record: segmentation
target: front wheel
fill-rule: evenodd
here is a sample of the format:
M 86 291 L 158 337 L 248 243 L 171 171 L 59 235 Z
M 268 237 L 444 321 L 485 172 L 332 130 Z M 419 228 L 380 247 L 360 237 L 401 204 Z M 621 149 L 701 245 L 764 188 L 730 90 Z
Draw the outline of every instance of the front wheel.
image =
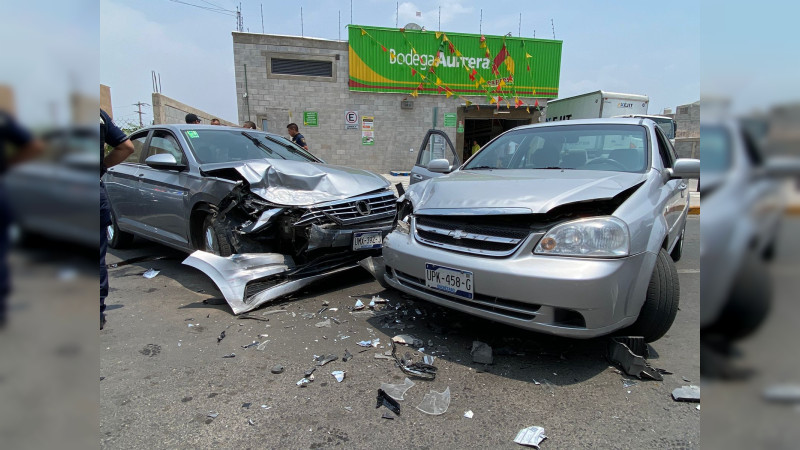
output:
M 226 257 L 233 254 L 233 250 L 224 228 L 211 214 L 205 217 L 202 230 L 202 250 L 212 253 L 216 255 Z
M 123 249 L 129 247 L 134 238 L 134 235 L 120 230 L 112 213 L 111 223 L 106 226 L 106 235 L 108 246 L 114 249 Z
M 656 263 L 648 286 L 646 298 L 637 320 L 626 332 L 631 335 L 643 336 L 646 342 L 654 342 L 665 335 L 673 323 L 678 310 L 680 293 L 678 274 L 674 264 L 666 250 L 660 249 Z

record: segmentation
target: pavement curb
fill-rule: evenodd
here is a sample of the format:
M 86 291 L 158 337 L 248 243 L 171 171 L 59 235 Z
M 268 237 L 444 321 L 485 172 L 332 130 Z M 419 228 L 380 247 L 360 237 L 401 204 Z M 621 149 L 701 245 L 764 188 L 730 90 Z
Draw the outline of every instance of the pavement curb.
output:
M 700 213 L 700 206 L 690 206 L 688 214 L 691 215 L 699 215 Z

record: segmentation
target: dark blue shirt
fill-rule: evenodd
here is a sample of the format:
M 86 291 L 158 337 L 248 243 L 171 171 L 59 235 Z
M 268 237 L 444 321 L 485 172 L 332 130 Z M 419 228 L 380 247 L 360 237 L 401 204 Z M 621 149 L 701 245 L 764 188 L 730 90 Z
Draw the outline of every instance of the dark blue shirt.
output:
M 297 145 L 303 148 L 307 145 L 305 139 L 303 135 L 299 133 L 297 133 L 293 138 L 292 136 L 292 141 Z
M 7 158 L 8 156 L 5 144 L 10 143 L 15 146 L 18 150 L 29 144 L 33 138 L 31 133 L 17 123 L 12 116 L 0 110 L 0 174 L 5 173 L 8 167 Z
M 101 138 L 100 147 L 101 169 L 101 176 L 106 173 L 106 169 L 102 162 L 105 156 L 105 145 L 107 144 L 113 148 L 123 143 L 127 138 L 124 132 L 116 126 L 106 112 L 100 109 L 100 128 Z

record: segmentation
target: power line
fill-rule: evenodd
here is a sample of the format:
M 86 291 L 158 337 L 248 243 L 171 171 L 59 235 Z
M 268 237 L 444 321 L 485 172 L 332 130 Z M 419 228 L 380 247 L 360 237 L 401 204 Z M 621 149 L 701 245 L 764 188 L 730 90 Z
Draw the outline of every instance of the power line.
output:
M 195 7 L 220 14 L 231 16 L 236 16 L 233 14 L 227 10 L 224 10 L 207 7 L 186 2 L 179 0 L 168 0 L 168 1 L 185 5 Z
M 199 0 L 202 1 L 202 2 L 215 7 L 218 9 L 225 11 L 231 12 L 235 12 L 234 11 L 230 10 L 228 10 L 213 3 L 209 2 L 205 0 Z

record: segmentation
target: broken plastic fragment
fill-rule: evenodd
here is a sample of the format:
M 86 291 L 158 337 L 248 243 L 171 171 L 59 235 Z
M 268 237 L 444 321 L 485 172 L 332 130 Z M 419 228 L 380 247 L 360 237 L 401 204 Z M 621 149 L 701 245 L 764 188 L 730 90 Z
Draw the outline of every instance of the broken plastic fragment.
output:
M 212 411 L 210 411 L 207 415 L 207 417 L 214 418 L 216 418 L 219 414 L 219 413 Z
M 424 363 L 430 365 L 432 365 L 435 359 L 435 357 L 434 356 L 424 355 L 423 358 Z
M 398 343 L 402 344 L 409 345 L 415 348 L 421 348 L 424 344 L 422 340 L 415 337 L 411 335 L 405 334 L 401 335 L 397 335 L 392 338 L 392 341 Z
M 356 344 L 360 346 L 363 347 L 371 347 L 372 345 L 372 341 L 370 340 L 368 341 L 361 341 Z
M 306 378 L 303 378 L 297 382 L 296 385 L 300 387 L 304 387 L 309 383 L 312 381 Z
M 449 406 L 450 400 L 450 396 L 449 385 L 444 392 L 438 393 L 433 390 L 426 394 L 425 395 L 422 401 L 417 407 L 417 409 L 427 414 L 434 415 L 440 415 L 446 412 Z
M 152 269 L 150 269 L 143 273 L 143 276 L 148 279 L 151 279 L 158 275 L 160 272 L 161 271 L 157 270 L 150 268 Z
M 672 392 L 672 396 L 675 401 L 698 402 L 700 401 L 700 387 L 695 385 L 689 386 L 682 386 L 681 388 L 677 388 Z
M 362 301 L 361 300 L 357 300 L 353 308 L 353 310 L 360 310 L 364 308 L 364 305 Z
M 337 382 L 342 382 L 345 377 L 345 372 L 343 371 L 334 371 L 330 374 L 332 375 L 336 378 Z
M 533 426 L 520 430 L 514 440 L 515 443 L 539 449 L 539 445 L 543 440 L 547 438 L 544 433 L 544 428 L 536 426 Z
M 376 409 L 382 406 L 386 406 L 386 407 L 397 415 L 400 415 L 400 407 L 399 403 L 389 396 L 381 389 L 379 389 L 377 397 Z
M 614 337 L 609 341 L 608 350 L 609 359 L 614 363 L 618 364 L 623 370 L 627 374 L 641 379 L 645 376 L 654 380 L 663 381 L 662 373 L 668 373 L 668 372 L 651 367 L 646 359 L 649 353 L 643 339 L 638 337 Z M 637 353 L 627 345 L 630 345 L 641 353 Z
M 382 383 L 380 387 L 385 393 L 391 397 L 396 400 L 404 400 L 404 393 L 416 384 L 406 377 L 402 384 L 390 384 Z
M 470 418 L 470 419 L 474 417 L 474 415 L 473 411 L 469 410 L 465 412 L 464 415 L 465 418 Z
M 326 357 L 321 356 L 317 358 L 317 361 L 316 365 L 319 366 L 323 366 L 328 363 L 334 361 L 338 359 L 338 356 L 331 354 Z
M 230 353 L 230 354 L 222 356 L 222 358 L 234 358 L 236 356 L 235 353 Z
M 346 362 L 354 356 L 346 349 L 345 348 L 345 352 L 343 356 L 342 361 Z
M 382 417 L 383 419 L 394 420 L 394 416 L 393 416 L 388 412 L 384 412 L 382 415 Z
M 219 344 L 225 337 L 225 331 L 223 330 L 217 339 L 218 343 Z

